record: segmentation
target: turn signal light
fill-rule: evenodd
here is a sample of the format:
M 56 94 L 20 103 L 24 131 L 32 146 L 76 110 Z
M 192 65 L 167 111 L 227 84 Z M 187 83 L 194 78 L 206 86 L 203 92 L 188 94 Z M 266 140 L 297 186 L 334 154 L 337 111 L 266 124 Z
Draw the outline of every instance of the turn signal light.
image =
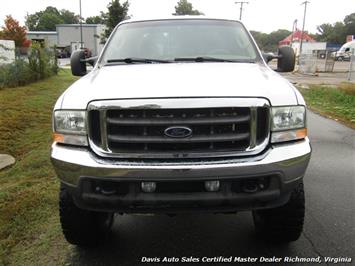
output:
M 307 133 L 307 128 L 302 128 L 304 129 L 300 129 L 296 131 L 296 135 L 297 139 L 302 139 L 306 137 L 308 132 Z
M 306 137 L 307 137 L 307 128 L 301 128 L 303 129 L 291 130 L 275 132 L 272 132 L 271 141 L 273 143 L 278 143 L 288 141 L 303 139 Z
M 64 141 L 64 136 L 61 134 L 57 133 L 53 133 L 53 141 L 63 143 Z

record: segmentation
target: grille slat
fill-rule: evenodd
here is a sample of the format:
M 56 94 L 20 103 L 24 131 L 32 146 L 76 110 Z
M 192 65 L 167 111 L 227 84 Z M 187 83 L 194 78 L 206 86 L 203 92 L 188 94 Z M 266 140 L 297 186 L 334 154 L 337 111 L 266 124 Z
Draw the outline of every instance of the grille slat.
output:
M 169 119 L 165 118 L 143 119 L 145 118 L 140 119 L 118 118 L 108 118 L 107 121 L 108 123 L 116 125 L 125 125 L 130 126 L 130 125 L 134 126 L 141 125 L 166 125 L 168 124 L 172 126 L 175 125 L 193 125 L 216 124 L 224 124 L 237 123 L 248 122 L 250 119 L 250 115 L 242 115 L 244 116 L 234 117 L 202 118 L 185 119 L 183 118 L 173 118 Z
M 203 135 L 195 137 L 187 138 L 170 138 L 162 136 L 163 137 L 153 136 L 149 137 L 139 136 L 135 136 L 113 135 L 108 134 L 108 140 L 112 142 L 129 143 L 162 143 L 160 142 L 169 143 L 190 143 L 213 142 L 224 142 L 244 140 L 249 138 L 250 134 L 248 133 L 242 133 L 240 134 L 219 134 Z
M 167 108 L 124 108 L 112 106 L 109 108 L 89 110 L 89 119 L 95 119 L 95 123 L 89 122 L 93 125 L 98 125 L 100 134 L 94 134 L 94 126 L 90 127 L 89 137 L 94 148 L 98 147 L 107 156 L 131 158 L 176 158 L 180 156 L 192 158 L 209 157 L 238 154 L 248 154 L 260 144 L 264 147 L 269 136 L 269 110 L 268 106 L 252 107 L 243 107 L 181 108 L 177 109 Z M 174 127 L 187 127 L 192 130 L 192 135 L 181 138 L 165 135 L 167 128 Z

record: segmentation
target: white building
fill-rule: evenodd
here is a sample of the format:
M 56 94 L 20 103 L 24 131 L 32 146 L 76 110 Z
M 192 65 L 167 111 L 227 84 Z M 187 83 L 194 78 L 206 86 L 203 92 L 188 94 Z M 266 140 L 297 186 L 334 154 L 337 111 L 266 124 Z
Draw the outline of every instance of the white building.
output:
M 45 31 L 31 31 L 27 32 L 27 38 L 33 41 L 43 42 L 46 47 L 50 47 L 57 46 L 58 48 L 62 48 L 69 47 L 69 50 L 72 51 L 80 48 L 81 36 L 81 29 L 80 24 L 57 24 L 55 32 Z M 91 51 L 93 56 L 99 54 L 103 46 L 100 42 L 101 36 L 106 26 L 99 24 L 82 24 L 82 33 L 83 47 L 87 48 Z
M 12 40 L 0 40 L 0 65 L 10 64 L 14 62 L 15 60 L 15 42 Z
M 70 46 L 72 51 L 80 48 L 81 36 L 81 30 L 80 24 L 60 24 L 56 25 L 56 29 L 58 36 L 58 42 L 57 46 L 62 47 Z M 82 33 L 83 47 L 88 48 L 92 53 L 92 55 L 97 55 L 101 51 L 102 47 L 100 43 L 101 36 L 104 30 L 105 26 L 100 24 L 82 24 Z
M 45 44 L 45 46 L 50 47 L 56 46 L 58 43 L 58 39 L 57 32 L 45 31 L 28 31 L 27 34 L 27 39 L 31 39 L 30 40 L 39 42 Z

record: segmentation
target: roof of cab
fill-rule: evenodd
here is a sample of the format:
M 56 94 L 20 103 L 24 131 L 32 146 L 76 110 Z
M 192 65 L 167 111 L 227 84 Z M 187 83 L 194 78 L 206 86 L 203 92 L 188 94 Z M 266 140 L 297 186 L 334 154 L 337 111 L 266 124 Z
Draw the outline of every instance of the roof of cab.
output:
M 233 18 L 217 17 L 211 17 L 203 15 L 197 15 L 193 16 L 189 15 L 169 15 L 171 16 L 157 17 L 150 17 L 152 16 L 143 17 L 131 18 L 123 21 L 118 24 L 120 24 L 136 22 L 145 21 L 167 20 L 177 20 L 196 19 L 217 20 L 235 21 L 240 22 L 239 20 Z

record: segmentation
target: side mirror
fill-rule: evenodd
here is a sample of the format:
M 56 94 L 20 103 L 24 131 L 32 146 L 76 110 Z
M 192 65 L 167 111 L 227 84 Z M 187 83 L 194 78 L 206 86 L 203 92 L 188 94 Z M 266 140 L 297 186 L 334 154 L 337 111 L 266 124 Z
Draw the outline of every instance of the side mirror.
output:
M 278 57 L 276 56 L 272 53 L 262 53 L 262 55 L 265 61 L 268 63 L 272 60 Z
M 349 52 L 350 50 L 349 46 L 348 48 L 345 49 L 345 52 Z
M 87 63 L 94 67 L 94 66 L 96 63 L 98 59 L 98 56 L 94 56 L 94 57 L 87 58 L 86 61 Z
M 85 54 L 84 50 L 77 50 L 72 53 L 70 61 L 71 65 L 71 70 L 73 75 L 76 76 L 83 76 L 87 74 L 86 62 L 85 58 Z
M 291 47 L 287 46 L 283 46 L 279 48 L 278 55 L 277 71 L 280 72 L 291 72 L 294 70 L 295 64 L 295 55 L 294 51 Z

